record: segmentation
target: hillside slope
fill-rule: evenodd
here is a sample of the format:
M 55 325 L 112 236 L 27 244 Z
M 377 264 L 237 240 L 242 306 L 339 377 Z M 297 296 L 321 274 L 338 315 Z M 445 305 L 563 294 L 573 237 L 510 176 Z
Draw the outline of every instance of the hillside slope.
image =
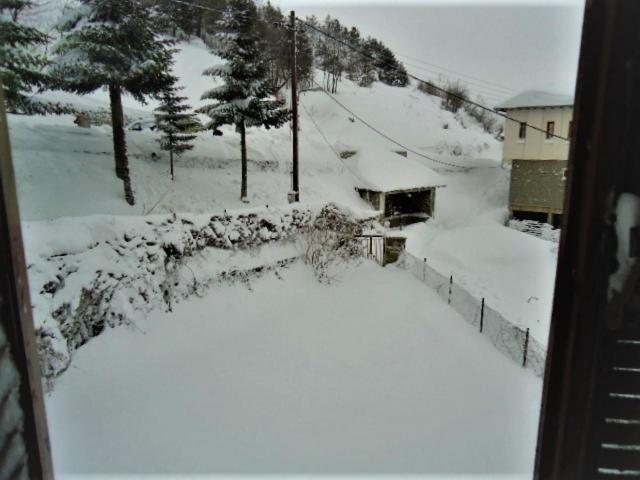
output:
M 240 154 L 239 137 L 230 126 L 223 128 L 224 136 L 215 138 L 207 131 L 198 135 L 195 149 L 177 161 L 176 181 L 172 183 L 168 175 L 168 156 L 158 148 L 158 134 L 150 131 L 126 133 L 137 205 L 131 208 L 122 199 L 120 184 L 113 174 L 111 136 L 110 128 L 106 126 L 84 130 L 73 125 L 71 116 L 51 117 L 27 117 L 11 116 L 10 122 L 23 218 L 29 220 L 108 213 L 130 215 L 176 211 L 197 213 L 239 207 Z M 484 132 L 471 120 L 460 117 L 468 126 L 464 127 L 456 116 L 440 109 L 438 101 L 413 89 L 391 87 L 378 83 L 368 89 L 361 88 L 348 81 L 342 81 L 336 97 L 353 111 L 398 140 L 437 159 L 469 166 L 498 162 L 500 143 Z M 341 145 L 351 149 L 372 148 L 391 151 L 399 148 L 376 134 L 343 110 L 321 91 L 302 93 L 300 159 L 302 200 L 310 202 L 337 201 L 355 207 L 366 207 L 354 192 L 354 180 L 345 164 L 337 158 L 323 137 L 334 146 Z M 278 130 L 250 129 L 248 135 L 249 163 L 249 199 L 253 205 L 285 203 L 290 184 L 291 135 L 288 126 Z M 202 69 L 221 60 L 209 52 L 200 40 L 180 44 L 180 51 L 176 56 L 175 72 L 192 107 L 203 105 L 198 96 L 215 84 L 201 74 Z M 48 92 L 43 96 L 91 109 L 108 108 L 108 92 L 98 91 L 82 97 L 62 92 Z M 151 117 L 157 102 L 140 105 L 128 96 L 123 101 L 129 118 Z M 439 165 L 416 156 L 431 168 Z M 323 130 L 321 135 L 312 121 Z

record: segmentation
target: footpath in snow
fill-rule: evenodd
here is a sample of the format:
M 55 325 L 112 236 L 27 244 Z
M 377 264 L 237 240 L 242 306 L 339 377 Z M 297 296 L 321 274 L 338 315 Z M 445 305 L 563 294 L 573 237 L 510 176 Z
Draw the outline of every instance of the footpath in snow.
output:
M 212 290 L 202 298 L 192 298 L 176 306 L 172 313 L 158 313 L 135 321 L 132 327 L 111 328 L 78 351 L 71 368 L 60 379 L 47 401 L 55 466 L 58 474 L 85 477 L 90 473 L 132 478 L 145 474 L 252 473 L 379 473 L 480 474 L 491 478 L 505 474 L 529 479 L 533 466 L 541 383 L 531 372 L 521 369 L 493 348 L 431 291 L 405 271 L 366 262 L 349 270 L 337 285 L 318 285 L 309 269 L 300 263 L 252 282 Z

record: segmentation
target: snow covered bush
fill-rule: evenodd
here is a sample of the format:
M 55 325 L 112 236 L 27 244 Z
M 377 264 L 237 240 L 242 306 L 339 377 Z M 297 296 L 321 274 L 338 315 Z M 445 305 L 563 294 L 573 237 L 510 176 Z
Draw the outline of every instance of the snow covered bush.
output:
M 291 239 L 304 230 L 313 217 L 311 208 L 298 208 L 264 209 L 248 213 L 207 216 L 95 217 L 88 219 L 62 219 L 52 222 L 27 222 L 24 226 L 28 257 L 31 294 L 42 373 L 51 388 L 54 379 L 69 366 L 73 351 L 107 328 L 123 324 L 135 324 L 135 319 L 151 310 L 159 308 L 171 309 L 173 302 L 201 292 L 217 281 L 243 281 L 251 272 L 258 274 L 266 269 L 283 265 L 298 254 L 295 247 L 261 255 L 240 254 L 244 250 Z
M 361 243 L 358 238 L 363 232 L 363 223 L 347 213 L 334 204 L 329 204 L 323 208 L 305 228 L 300 240 L 304 262 L 311 266 L 318 280 L 323 283 L 330 283 L 335 279 L 337 267 L 360 257 L 361 251 Z

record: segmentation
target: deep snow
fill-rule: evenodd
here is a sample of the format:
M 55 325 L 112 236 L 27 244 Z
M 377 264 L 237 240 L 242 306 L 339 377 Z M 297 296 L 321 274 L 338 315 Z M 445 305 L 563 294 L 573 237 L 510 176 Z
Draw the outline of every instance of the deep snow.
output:
M 303 266 L 283 271 L 284 281 L 271 277 L 253 282 L 251 292 L 242 284 L 211 290 L 204 297 L 179 304 L 173 313 L 138 314 L 132 328 L 109 329 L 82 348 L 48 400 L 56 466 L 59 472 L 143 473 L 141 469 L 205 471 L 215 465 L 219 471 L 285 472 L 383 472 L 484 473 L 491 479 L 499 472 L 531 476 L 541 382 L 498 352 L 432 292 L 406 272 L 365 264 L 331 287 L 320 287 Z M 475 296 L 486 296 L 492 307 L 545 342 L 555 270 L 555 244 L 505 228 L 509 172 L 500 168 L 501 144 L 465 115 L 442 111 L 438 100 L 413 89 L 376 85 L 366 90 L 344 80 L 336 95 L 347 107 L 399 141 L 438 160 L 473 168 L 465 172 L 446 168 L 410 153 L 411 159 L 435 170 L 448 186 L 437 191 L 435 219 L 406 229 L 408 250 L 467 288 Z M 167 156 L 158 149 L 156 132 L 126 132 L 137 205 L 128 207 L 114 173 L 110 127 L 77 128 L 70 117 L 10 117 L 9 122 L 25 238 L 41 258 L 54 254 L 49 244 L 77 243 L 73 232 L 80 232 L 100 214 L 141 225 L 152 214 L 209 214 L 247 207 L 240 202 L 239 138 L 230 126 L 222 138 L 200 133 L 194 150 L 176 162 L 176 182 L 169 180 Z M 347 159 L 337 159 L 333 150 L 372 150 L 386 156 L 398 147 L 379 137 L 319 91 L 301 94 L 301 200 L 318 205 L 331 201 L 359 210 L 371 208 L 354 191 L 359 181 Z M 253 209 L 284 205 L 290 186 L 290 131 L 249 129 L 249 198 Z M 214 84 L 199 72 L 220 60 L 196 41 L 181 44 L 175 70 L 193 106 L 200 106 L 199 95 Z M 107 108 L 107 93 L 100 91 L 82 98 L 56 91 L 45 95 L 89 108 Z M 201 265 L 205 273 L 239 260 L 212 252 Z M 130 118 L 149 117 L 155 104 L 140 105 L 125 97 L 125 109 Z M 60 222 L 69 225 L 68 233 L 59 234 Z
M 158 313 L 136 322 L 132 328 L 111 329 L 80 350 L 47 402 L 55 465 L 58 473 L 134 475 L 167 473 L 403 473 L 513 475 L 527 479 L 532 471 L 541 385 L 539 380 L 504 357 L 441 300 L 410 275 L 393 267 L 383 269 L 368 261 L 347 271 L 338 285 L 322 286 L 313 279 L 310 269 L 300 264 L 252 283 L 250 292 L 245 285 L 225 287 L 178 305 L 173 313 Z

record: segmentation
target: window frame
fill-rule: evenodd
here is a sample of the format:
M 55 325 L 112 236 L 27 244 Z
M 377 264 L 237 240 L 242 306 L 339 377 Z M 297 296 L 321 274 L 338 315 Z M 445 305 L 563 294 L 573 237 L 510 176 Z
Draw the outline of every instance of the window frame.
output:
M 555 133 L 555 121 L 547 121 L 546 124 L 546 130 L 545 137 L 546 141 L 553 141 Z
M 527 122 L 519 122 L 519 126 L 518 135 L 517 139 L 522 142 L 526 139 L 527 126 Z

